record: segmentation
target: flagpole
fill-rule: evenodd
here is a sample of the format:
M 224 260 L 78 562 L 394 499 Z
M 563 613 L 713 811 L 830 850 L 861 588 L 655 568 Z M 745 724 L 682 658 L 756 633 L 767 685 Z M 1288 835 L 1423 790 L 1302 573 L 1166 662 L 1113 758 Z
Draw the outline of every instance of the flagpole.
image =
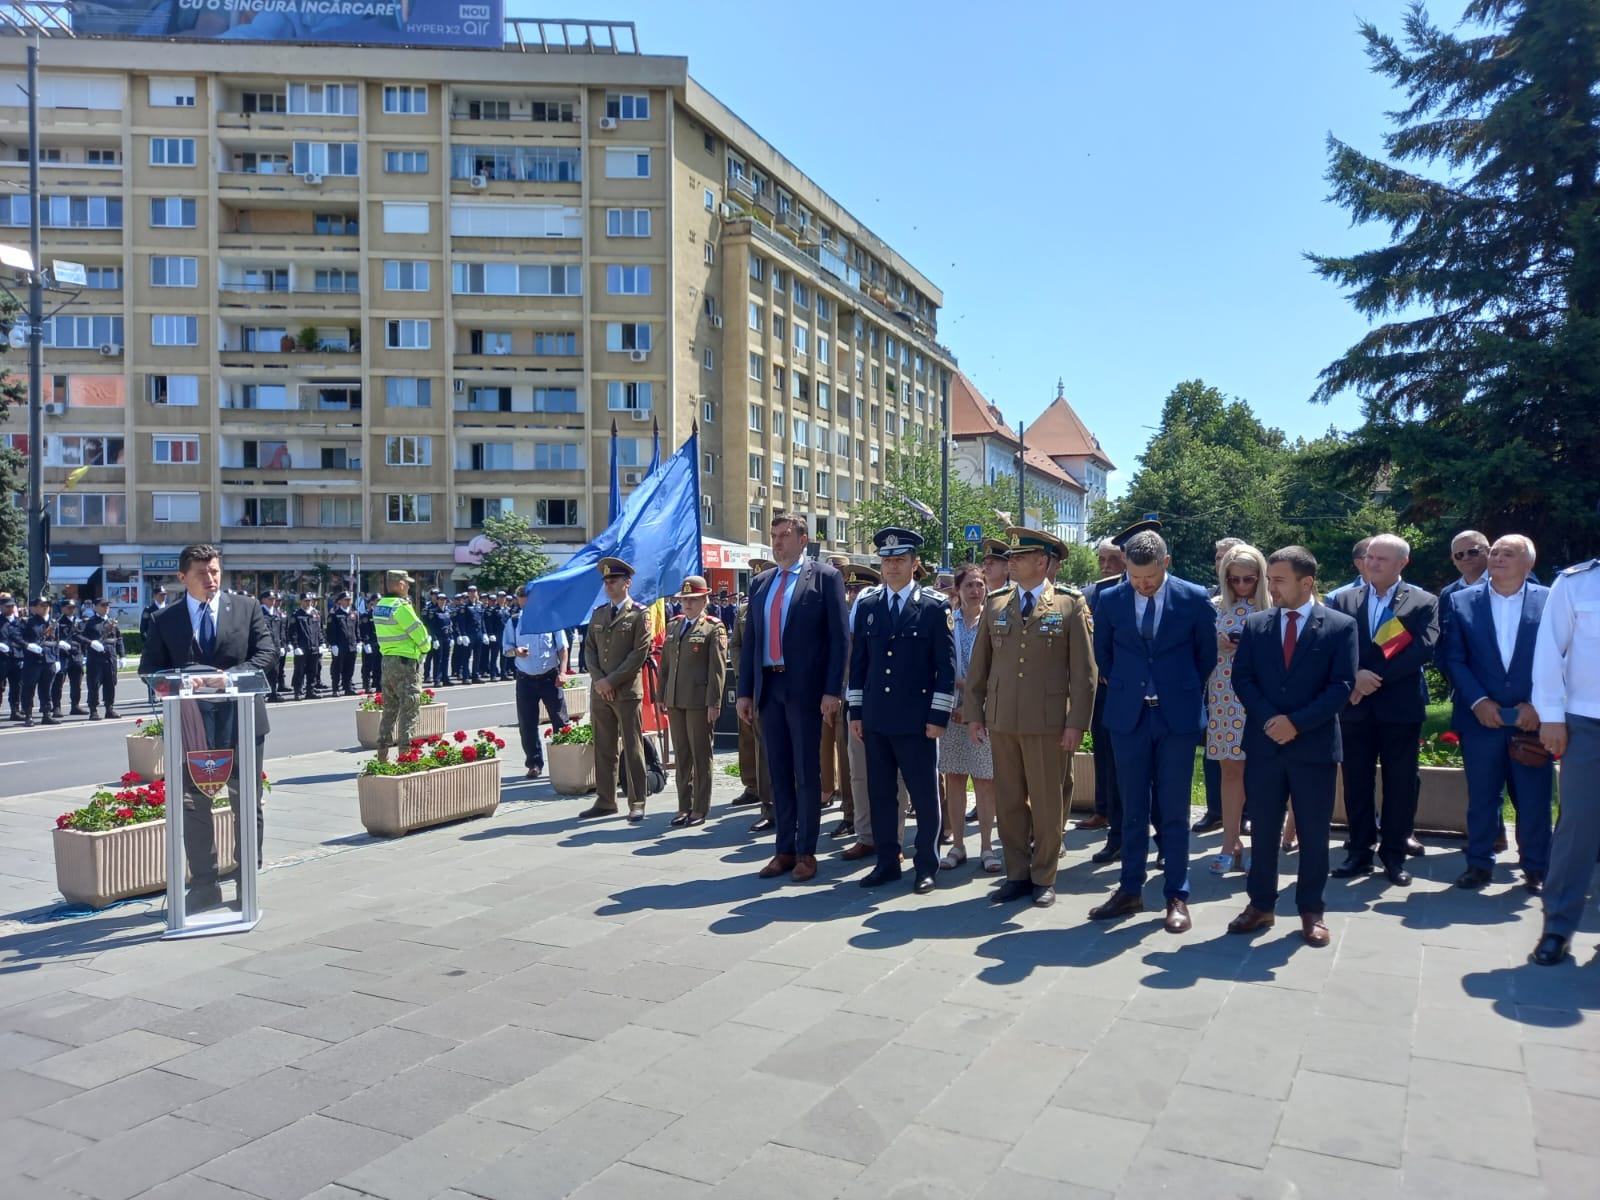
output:
M 618 470 L 618 430 L 616 420 L 613 416 L 611 424 L 609 466 L 610 470 L 609 491 L 608 525 L 616 520 L 621 508 L 621 501 Z

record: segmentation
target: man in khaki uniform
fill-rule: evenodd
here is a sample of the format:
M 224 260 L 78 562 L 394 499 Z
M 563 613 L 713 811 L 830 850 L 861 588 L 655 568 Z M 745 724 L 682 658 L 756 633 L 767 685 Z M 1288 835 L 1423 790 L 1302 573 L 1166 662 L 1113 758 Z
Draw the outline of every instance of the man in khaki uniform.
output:
M 604 582 L 606 600 L 592 612 L 584 644 L 585 661 L 592 680 L 591 722 L 593 729 L 597 791 L 596 804 L 579 814 L 581 819 L 617 814 L 616 791 L 619 735 L 625 763 L 629 822 L 643 820 L 646 795 L 646 769 L 642 727 L 643 684 L 640 674 L 651 649 L 647 610 L 628 596 L 634 569 L 621 559 L 608 557 L 598 563 Z
M 849 771 L 847 722 L 841 713 L 833 721 L 824 718 L 820 750 L 822 805 L 826 810 L 838 802 L 846 813 L 854 812 L 853 786 Z M 848 557 L 843 555 L 831 555 L 827 561 L 846 577 L 846 604 L 852 603 L 848 584 L 850 564 Z
M 759 802 L 760 814 L 757 822 L 752 825 L 751 832 L 768 832 L 775 827 L 771 788 L 764 750 L 761 744 L 759 722 L 740 721 L 738 731 L 738 750 L 740 779 L 746 791 L 732 803 L 736 806 Z M 739 604 L 730 642 L 731 669 L 737 672 L 748 615 L 749 601 L 747 596 Z M 771 559 L 753 558 L 748 565 L 752 578 L 776 565 Z
M 683 607 L 682 614 L 669 619 L 662 648 L 662 665 L 658 696 L 667 713 L 677 764 L 678 815 L 670 823 L 676 827 L 703 825 L 709 810 L 712 786 L 713 732 L 721 707 L 726 675 L 727 631 L 718 618 L 706 611 L 710 594 L 709 586 L 702 576 L 688 576 L 676 598 Z
M 964 707 L 970 737 L 977 743 L 992 740 L 998 825 L 1008 878 L 989 898 L 998 903 L 1029 897 L 1041 908 L 1053 904 L 1063 822 L 1063 780 L 1070 780 L 1071 757 L 1090 722 L 1097 679 L 1087 605 L 1078 589 L 1053 585 L 1052 580 L 1065 548 L 1060 540 L 1041 530 L 1014 527 L 1009 531 L 1011 583 L 991 593 L 985 602 L 967 674 Z

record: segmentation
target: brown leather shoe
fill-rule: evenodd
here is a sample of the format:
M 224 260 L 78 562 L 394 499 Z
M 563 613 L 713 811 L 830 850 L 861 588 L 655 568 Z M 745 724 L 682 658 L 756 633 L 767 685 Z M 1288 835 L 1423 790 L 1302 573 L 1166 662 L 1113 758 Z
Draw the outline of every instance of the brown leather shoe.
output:
M 876 850 L 873 845 L 857 842 L 848 847 L 839 854 L 842 859 L 848 861 L 855 861 L 876 855 Z
M 1180 899 L 1172 899 L 1167 902 L 1164 928 L 1168 933 L 1179 934 L 1189 931 L 1192 925 L 1186 902 Z
M 1079 820 L 1074 823 L 1073 828 L 1079 830 L 1097 830 L 1107 828 L 1110 823 L 1106 816 L 1096 813 L 1087 818 Z
M 1327 947 L 1330 942 L 1330 934 L 1321 916 L 1313 913 L 1302 913 L 1301 917 L 1302 925 L 1302 937 L 1308 945 L 1315 947 Z
M 1144 912 L 1144 905 L 1141 896 L 1119 890 L 1106 902 L 1090 910 L 1089 917 L 1093 920 L 1109 920 Z
M 805 882 L 815 878 L 817 871 L 817 858 L 813 855 L 798 856 L 790 876 L 794 882 Z
M 788 855 L 776 855 L 758 872 L 758 877 L 765 879 L 775 878 L 792 870 L 796 864 L 796 856 Z
M 1227 929 L 1230 934 L 1251 934 L 1270 927 L 1275 923 L 1275 915 L 1271 912 L 1257 909 L 1247 905 L 1244 911 L 1229 924 Z

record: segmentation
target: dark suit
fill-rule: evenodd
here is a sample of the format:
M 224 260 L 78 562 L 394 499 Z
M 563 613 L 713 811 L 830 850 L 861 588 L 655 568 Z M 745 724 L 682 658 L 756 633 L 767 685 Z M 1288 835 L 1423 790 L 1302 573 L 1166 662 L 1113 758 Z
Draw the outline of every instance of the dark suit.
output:
M 1370 865 L 1375 844 L 1384 867 L 1393 871 L 1403 867 L 1414 823 L 1417 797 L 1419 737 L 1428 699 L 1422 668 L 1433 659 L 1439 635 L 1438 602 L 1434 595 L 1402 581 L 1396 585 L 1389 607 L 1410 636 L 1409 644 L 1388 659 L 1373 639 L 1369 599 L 1372 589 L 1366 585 L 1329 596 L 1328 606 L 1356 620 L 1359 659 L 1358 670 L 1370 670 L 1382 677 L 1382 686 L 1374 693 L 1346 706 L 1340 715 L 1344 752 L 1343 768 L 1346 810 L 1349 824 L 1348 856 L 1359 865 Z M 1382 761 L 1384 802 L 1380 828 L 1375 806 L 1378 762 Z
M 878 870 L 891 875 L 900 874 L 900 777 L 904 778 L 917 820 L 914 872 L 918 879 L 933 877 L 937 873 L 940 820 L 937 774 L 938 741 L 926 736 L 926 725 L 947 728 L 954 702 L 955 651 L 949 602 L 940 592 L 913 586 L 897 621 L 891 614 L 894 595 L 880 587 L 859 598 L 851 640 L 847 719 L 863 721 L 871 823 Z
M 326 639 L 333 657 L 330 667 L 330 693 L 334 695 L 354 695 L 354 676 L 358 644 L 357 617 L 353 610 L 336 606 L 329 615 L 326 630 Z
M 277 654 L 269 624 L 259 602 L 249 597 L 224 594 L 218 598 L 215 646 L 209 655 L 201 653 L 185 596 L 156 615 L 138 667 L 141 676 L 203 664 L 223 670 L 249 666 L 267 674 Z M 185 851 L 194 885 L 216 883 L 217 863 L 211 801 L 185 782 L 183 789 Z M 225 748 L 238 742 L 231 711 L 203 703 L 201 713 L 207 715 L 204 746 L 189 746 L 187 736 L 181 731 L 169 731 L 185 737 L 186 749 Z M 258 771 L 264 767 L 264 739 L 269 730 L 265 692 L 255 696 L 256 752 Z M 264 824 L 260 807 L 260 778 L 252 781 L 256 789 L 258 866 L 261 859 Z M 239 782 L 237 768 L 227 784 L 237 811 Z
M 843 680 L 848 632 L 843 577 L 833 566 L 807 557 L 801 559 L 798 576 L 783 584 L 793 592 L 779 636 L 784 662 L 778 670 L 764 665 L 770 609 L 781 572 L 774 567 L 752 581 L 745 636 L 742 643 L 737 696 L 751 699 L 762 727 L 762 736 L 771 778 L 776 823 L 776 854 L 783 856 L 814 856 L 820 827 L 820 789 L 821 699 Z
M 1111 821 L 1107 838 L 1107 848 L 1115 849 L 1121 846 L 1121 803 L 1118 794 L 1118 782 L 1110 732 L 1104 725 L 1104 714 L 1107 692 L 1105 680 L 1102 675 L 1097 687 L 1090 732 L 1092 737 L 1095 778 L 1094 811 Z M 1101 597 L 1125 580 L 1123 576 L 1114 576 L 1090 584 L 1083 591 L 1093 617 Z M 1070 799 L 1068 795 L 1066 811 L 1070 812 Z
M 1474 705 L 1486 698 L 1502 709 L 1531 701 L 1534 648 L 1549 589 L 1531 582 L 1525 585 L 1521 613 L 1509 668 L 1500 654 L 1488 583 L 1458 590 L 1451 595 L 1449 620 L 1440 619 L 1444 631 L 1439 662 L 1455 688 L 1452 727 L 1460 736 L 1469 792 L 1467 862 L 1470 867 L 1493 869 L 1495 841 L 1501 825 L 1501 796 L 1510 781 L 1515 780 L 1512 794 L 1517 810 L 1517 837 L 1521 869 L 1542 873 L 1548 870 L 1554 764 L 1531 768 L 1512 761 L 1507 753 L 1513 728 L 1489 729 L 1471 712 Z
M 1272 913 L 1278 896 L 1278 853 L 1287 804 L 1292 796 L 1300 844 L 1296 904 L 1299 913 L 1321 915 L 1329 865 L 1329 834 L 1342 749 L 1339 715 L 1351 692 L 1357 668 L 1357 626 L 1352 617 L 1315 603 L 1298 633 L 1292 660 L 1284 664 L 1281 608 L 1275 608 L 1247 617 L 1235 655 L 1231 682 L 1246 712 L 1244 737 L 1247 814 L 1251 823 L 1252 855 L 1247 886 L 1251 908 Z M 1285 715 L 1298 732 L 1288 744 L 1279 745 L 1263 731 L 1268 720 Z
M 1155 815 L 1165 861 L 1164 895 L 1167 900 L 1188 900 L 1189 805 L 1195 755 L 1205 728 L 1204 689 L 1217 660 L 1215 610 L 1204 588 L 1169 575 L 1162 591 L 1161 611 L 1153 640 L 1143 638 L 1132 585 L 1126 582 L 1108 588 L 1099 600 L 1094 619 L 1095 658 L 1107 688 L 1103 721 L 1112 738 L 1123 810 L 1121 892 L 1141 894 L 1147 869 L 1151 815 Z

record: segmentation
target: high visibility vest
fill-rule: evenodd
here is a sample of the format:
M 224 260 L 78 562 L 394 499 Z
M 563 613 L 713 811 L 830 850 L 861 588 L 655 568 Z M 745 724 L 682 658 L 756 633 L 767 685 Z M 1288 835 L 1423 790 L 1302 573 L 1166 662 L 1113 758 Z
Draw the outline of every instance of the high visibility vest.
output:
M 373 610 L 372 616 L 377 644 L 382 655 L 421 659 L 431 647 L 431 638 L 409 601 L 397 596 L 388 596 L 381 600 Z

